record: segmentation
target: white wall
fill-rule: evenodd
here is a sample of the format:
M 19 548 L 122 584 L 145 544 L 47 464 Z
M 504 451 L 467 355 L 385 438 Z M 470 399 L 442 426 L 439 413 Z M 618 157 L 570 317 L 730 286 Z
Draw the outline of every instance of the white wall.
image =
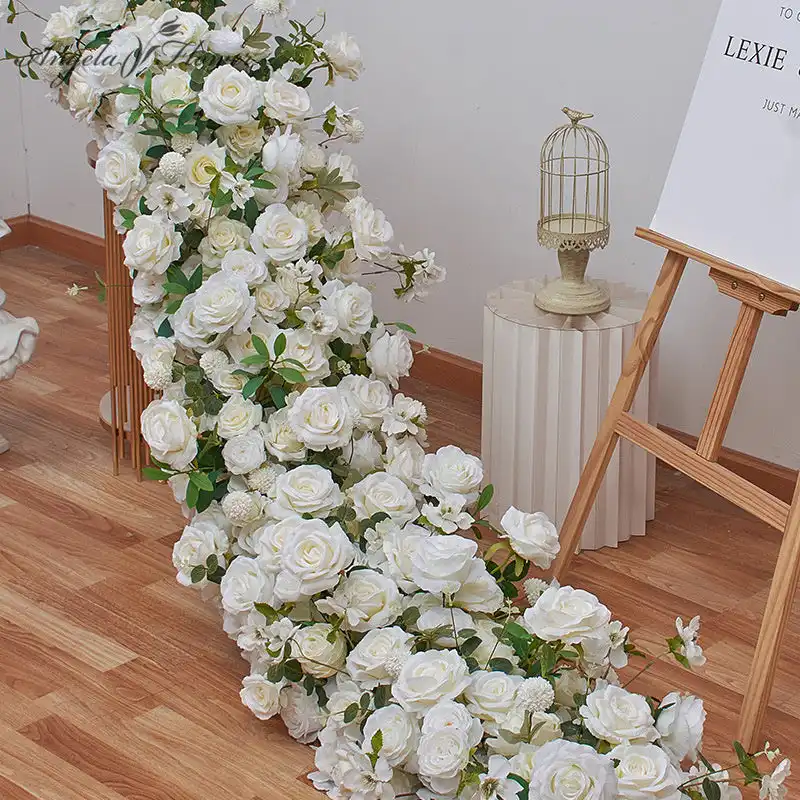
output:
M 555 270 L 556 258 L 536 245 L 538 206 L 538 155 L 542 140 L 563 118 L 559 110 L 564 104 L 596 112 L 594 123 L 609 143 L 613 161 L 612 210 L 614 229 L 611 246 L 591 259 L 594 274 L 650 289 L 664 255 L 656 248 L 633 238 L 634 227 L 650 222 L 682 122 L 720 0 L 671 0 L 668 4 L 635 0 L 550 2 L 546 0 L 374 0 L 327 3 L 331 30 L 346 29 L 359 39 L 368 68 L 361 81 L 336 87 L 340 106 L 358 106 L 369 136 L 355 151 L 367 193 L 391 218 L 399 239 L 412 248 L 431 246 L 449 270 L 449 281 L 424 303 L 398 308 L 382 290 L 379 308 L 385 318 L 409 320 L 429 344 L 479 360 L 481 356 L 481 308 L 486 291 L 502 282 Z M 718 295 L 701 267 L 691 264 L 662 340 L 662 422 L 687 431 L 698 433 L 736 315 L 736 304 Z M 766 319 L 727 445 L 794 467 L 800 467 L 800 425 L 796 424 L 800 385 L 797 349 L 800 315 L 788 320 Z M 24 91 L 32 212 L 97 233 L 101 230 L 99 195 L 83 159 L 84 134 L 63 112 L 40 98 L 40 87 L 28 85 Z M 312 15 L 320 0 L 300 0 L 300 8 Z
M 21 82 L 14 66 L 7 63 L 0 63 L 0 97 L 3 101 L 0 113 L 0 219 L 8 218 L 28 213 L 28 194 L 23 129 L 21 87 Z M 18 52 L 18 33 L 5 23 L 0 23 L 0 53 L 4 53 L 7 47 L 12 52 Z

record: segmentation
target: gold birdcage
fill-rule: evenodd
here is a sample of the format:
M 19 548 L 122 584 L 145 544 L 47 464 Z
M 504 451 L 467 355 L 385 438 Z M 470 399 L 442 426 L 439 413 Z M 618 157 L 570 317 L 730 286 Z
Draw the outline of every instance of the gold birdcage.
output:
M 569 119 L 569 123 L 556 129 L 546 140 L 541 151 L 541 200 L 538 239 L 540 245 L 557 251 L 562 277 L 546 283 L 536 296 L 536 305 L 549 312 L 565 314 L 591 314 L 606 310 L 611 303 L 607 288 L 585 279 L 590 251 L 606 247 L 610 237 L 609 206 L 609 180 L 610 164 L 607 146 L 596 131 L 580 122 L 594 116 L 564 107 L 563 111 Z

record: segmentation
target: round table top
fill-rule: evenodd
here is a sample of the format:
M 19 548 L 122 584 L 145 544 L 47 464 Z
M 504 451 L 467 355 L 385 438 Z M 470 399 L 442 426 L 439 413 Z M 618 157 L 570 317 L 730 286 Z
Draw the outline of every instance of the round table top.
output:
M 634 325 L 640 321 L 648 299 L 648 294 L 621 283 L 602 282 L 611 292 L 611 306 L 607 311 L 592 315 L 580 315 L 572 316 L 549 313 L 537 307 L 534 301 L 536 291 L 547 281 L 538 278 L 515 281 L 492 290 L 487 296 L 485 305 L 493 314 L 517 324 L 528 327 L 581 332 L 603 330 Z

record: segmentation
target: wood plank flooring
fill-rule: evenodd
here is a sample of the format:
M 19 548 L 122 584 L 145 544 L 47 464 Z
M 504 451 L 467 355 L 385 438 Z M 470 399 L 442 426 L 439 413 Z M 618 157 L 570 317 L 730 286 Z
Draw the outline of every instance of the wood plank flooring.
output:
M 97 422 L 97 402 L 106 389 L 105 310 L 89 292 L 74 300 L 64 294 L 68 284 L 93 285 L 92 268 L 29 247 L 0 253 L 0 285 L 8 294 L 8 311 L 37 317 L 43 332 L 33 361 L 0 387 L 0 429 L 12 442 L 12 451 L 0 456 L 0 799 L 5 800 L 195 800 L 266 800 L 319 797 L 303 778 L 313 763 L 311 750 L 290 740 L 279 721 L 260 723 L 239 703 L 238 691 L 246 666 L 220 627 L 217 611 L 175 583 L 170 552 L 183 521 L 166 487 L 136 481 L 131 470 L 112 477 L 108 435 Z M 595 592 L 631 627 L 637 642 L 657 653 L 661 636 L 670 633 L 675 616 L 701 614 L 708 666 L 694 675 L 666 663 L 641 678 L 640 689 L 660 694 L 676 686 L 703 695 L 708 708 L 707 751 L 721 759 L 731 737 L 779 543 L 776 533 L 669 469 L 658 471 L 658 514 L 647 535 L 614 550 L 585 553 L 576 559 L 570 582 Z M 767 724 L 767 736 L 788 754 L 800 759 L 800 609 L 795 608 Z M 405 389 L 429 405 L 431 446 L 452 442 L 476 453 L 480 448 L 479 404 L 411 379 Z

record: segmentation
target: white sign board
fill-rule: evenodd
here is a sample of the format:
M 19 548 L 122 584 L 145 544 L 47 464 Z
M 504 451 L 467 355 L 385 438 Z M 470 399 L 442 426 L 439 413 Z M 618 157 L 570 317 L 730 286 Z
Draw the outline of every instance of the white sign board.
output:
M 800 288 L 800 88 L 800 0 L 790 7 L 770 0 L 723 0 L 716 24 L 663 193 L 651 227 L 659 233 L 794 288 Z

